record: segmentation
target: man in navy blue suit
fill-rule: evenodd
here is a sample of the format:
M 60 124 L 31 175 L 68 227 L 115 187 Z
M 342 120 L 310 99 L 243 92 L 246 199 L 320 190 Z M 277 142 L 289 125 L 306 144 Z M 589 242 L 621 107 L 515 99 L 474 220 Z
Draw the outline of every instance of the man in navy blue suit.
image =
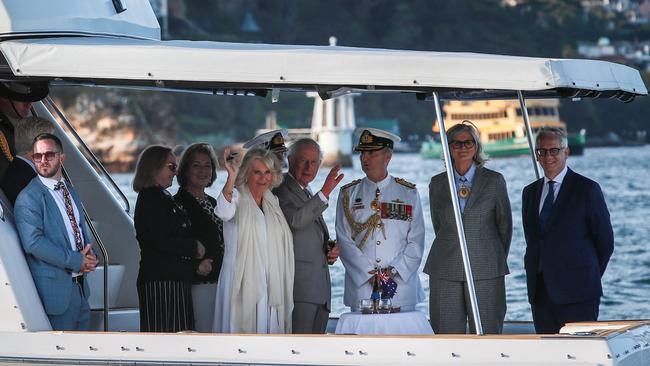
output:
M 58 330 L 87 330 L 89 325 L 90 311 L 87 299 L 90 290 L 84 280 L 84 274 L 95 270 L 98 261 L 92 250 L 91 237 L 87 227 L 81 202 L 74 189 L 62 179 L 62 165 L 65 158 L 61 142 L 56 136 L 49 134 L 41 134 L 34 139 L 32 155 L 38 174 L 19 194 L 14 207 L 16 225 L 36 287 L 53 329 Z
M 558 333 L 562 326 L 569 322 L 597 320 L 602 292 L 601 280 L 614 249 L 614 238 L 608 210 L 599 184 L 569 169 L 566 164 L 569 153 L 565 131 L 555 128 L 542 128 L 536 137 L 536 156 L 544 171 L 544 177 L 524 187 L 522 201 L 522 218 L 527 245 L 525 259 L 529 302 L 531 306 L 536 333 Z

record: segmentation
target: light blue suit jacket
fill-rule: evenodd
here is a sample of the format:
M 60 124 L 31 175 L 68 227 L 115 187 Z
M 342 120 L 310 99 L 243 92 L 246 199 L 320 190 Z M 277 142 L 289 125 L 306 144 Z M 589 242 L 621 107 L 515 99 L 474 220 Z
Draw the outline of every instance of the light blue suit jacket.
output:
M 48 315 L 59 315 L 65 312 L 69 304 L 72 290 L 74 285 L 71 278 L 72 272 L 78 272 L 81 268 L 83 259 L 82 254 L 72 249 L 62 216 L 56 203 L 46 187 L 37 176 L 25 187 L 17 197 L 14 209 L 16 225 L 36 287 Z M 79 212 L 80 217 L 79 224 L 85 241 L 88 242 L 91 237 L 88 231 L 80 199 L 73 188 L 67 185 Z M 90 294 L 86 283 L 84 283 L 84 293 L 86 297 Z

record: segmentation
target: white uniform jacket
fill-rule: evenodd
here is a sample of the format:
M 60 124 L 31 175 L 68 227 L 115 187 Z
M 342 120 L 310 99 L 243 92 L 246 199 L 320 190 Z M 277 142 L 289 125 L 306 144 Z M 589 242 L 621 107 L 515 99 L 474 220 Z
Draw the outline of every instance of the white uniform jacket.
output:
M 394 279 L 398 285 L 396 293 L 392 301 L 393 306 L 413 306 L 424 299 L 424 293 L 420 283 L 418 271 L 423 255 L 425 230 L 419 194 L 415 186 L 398 178 L 388 175 L 385 179 L 377 183 L 365 178 L 342 187 L 338 197 L 336 221 L 336 232 L 341 251 L 340 257 L 345 268 L 344 304 L 351 307 L 353 311 L 358 310 L 359 299 L 369 299 L 373 288 L 368 281 L 373 276 L 367 273 L 378 267 L 384 268 L 392 266 L 399 272 Z M 353 239 L 354 231 L 345 213 L 344 204 L 344 196 L 347 191 L 349 199 L 348 208 L 355 222 L 363 224 L 373 215 L 372 201 L 375 200 L 377 187 L 380 192 L 378 199 L 384 231 L 376 225 L 360 249 L 366 230 L 362 230 Z

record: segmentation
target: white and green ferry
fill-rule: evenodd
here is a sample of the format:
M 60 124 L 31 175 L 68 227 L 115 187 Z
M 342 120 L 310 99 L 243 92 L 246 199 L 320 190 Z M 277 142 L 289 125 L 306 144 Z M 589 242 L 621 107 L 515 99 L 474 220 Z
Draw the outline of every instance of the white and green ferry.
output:
M 489 100 L 485 101 L 448 101 L 443 107 L 447 123 L 447 128 L 468 119 L 478 128 L 484 151 L 491 157 L 498 157 L 524 155 L 530 152 L 522 117 L 522 111 L 518 100 Z M 527 109 L 533 131 L 535 131 L 543 126 L 551 126 L 566 129 L 566 124 L 560 120 L 558 109 L 560 102 L 556 99 L 542 99 L 527 101 Z M 568 137 L 568 143 L 572 155 L 582 155 L 586 141 L 586 132 L 582 130 L 576 133 L 570 133 Z M 429 159 L 440 158 L 443 149 L 438 138 L 423 142 L 421 149 L 421 156 Z M 438 137 L 439 129 L 438 124 L 436 122 L 432 128 Z

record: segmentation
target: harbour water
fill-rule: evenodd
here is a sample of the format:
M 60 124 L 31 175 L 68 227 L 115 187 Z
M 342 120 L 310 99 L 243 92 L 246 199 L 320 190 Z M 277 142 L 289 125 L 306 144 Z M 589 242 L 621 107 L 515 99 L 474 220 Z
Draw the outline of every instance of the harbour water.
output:
M 583 156 L 569 157 L 569 166 L 576 171 L 599 182 L 603 189 L 610 212 L 615 236 L 615 250 L 603 279 L 604 291 L 600 311 L 600 320 L 615 319 L 650 319 L 650 225 L 648 221 L 650 215 L 650 146 L 638 147 L 608 148 L 588 148 Z M 526 281 L 523 263 L 525 244 L 521 222 L 521 192 L 523 187 L 535 179 L 530 156 L 494 159 L 489 161 L 486 166 L 503 174 L 507 182 L 513 214 L 513 239 L 508 259 L 511 274 L 506 277 L 507 299 L 507 320 L 531 320 L 531 315 L 526 290 Z M 444 170 L 442 160 L 423 160 L 416 154 L 395 154 L 389 166 L 389 172 L 394 176 L 400 177 L 417 184 L 422 202 L 426 229 L 425 246 L 425 258 L 428 253 L 435 235 L 431 226 L 428 195 L 428 182 L 432 176 Z M 332 298 L 332 316 L 337 315 L 348 310 L 343 304 L 344 269 L 340 261 L 330 268 L 333 283 Z M 115 174 L 114 178 L 135 207 L 136 194 L 131 189 L 132 174 Z M 330 198 L 330 207 L 324 215 L 332 236 L 334 235 L 335 207 L 338 188 Z M 344 169 L 344 183 L 363 177 L 358 160 L 354 159 L 354 167 Z M 214 185 L 206 191 L 213 196 L 217 196 L 227 175 L 221 170 Z M 312 185 L 313 190 L 318 190 L 329 170 L 322 168 Z M 420 273 L 421 279 L 428 297 L 428 276 Z M 418 308 L 428 313 L 426 299 Z M 175 193 L 178 186 L 174 185 L 169 191 Z

